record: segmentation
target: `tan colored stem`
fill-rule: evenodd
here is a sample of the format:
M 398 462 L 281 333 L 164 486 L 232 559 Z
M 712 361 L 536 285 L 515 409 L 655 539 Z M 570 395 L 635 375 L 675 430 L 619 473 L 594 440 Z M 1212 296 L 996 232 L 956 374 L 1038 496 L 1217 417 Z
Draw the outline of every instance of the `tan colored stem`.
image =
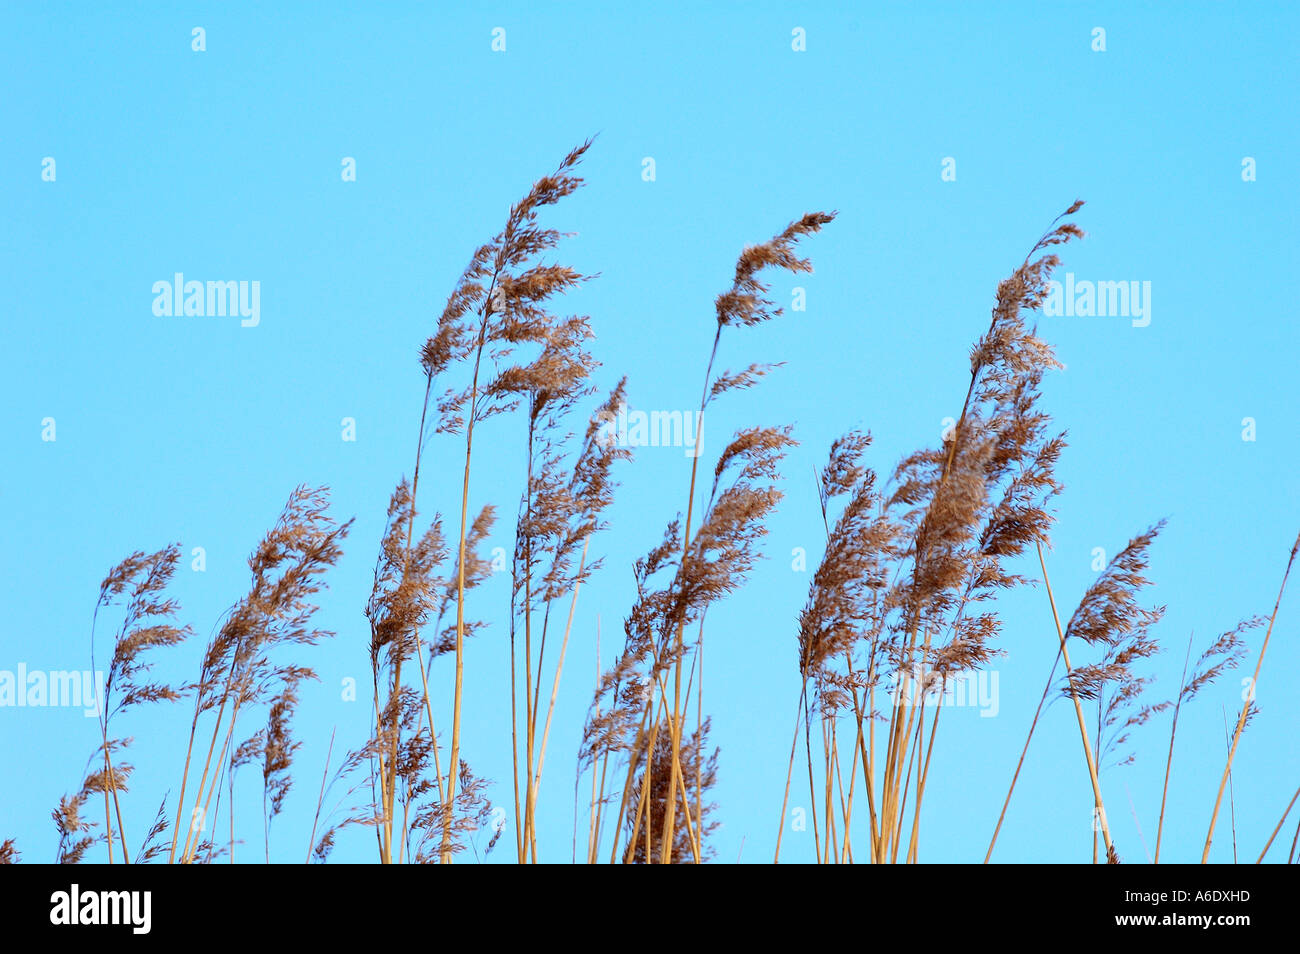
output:
M 1300 536 L 1292 549 L 1260 652 L 1251 682 L 1251 690 L 1242 707 L 1217 795 L 1201 860 L 1203 864 L 1207 862 L 1224 791 L 1227 784 L 1236 750 L 1252 704 L 1262 665 L 1290 572 L 1300 545 Z
M 1109 861 L 1114 851 L 1103 801 L 1096 767 L 1079 697 L 1074 684 L 1073 673 L 1065 637 L 1045 564 L 1041 543 L 1036 545 L 1063 658 L 1066 668 L 1066 675 L 1077 717 L 1096 807 Z

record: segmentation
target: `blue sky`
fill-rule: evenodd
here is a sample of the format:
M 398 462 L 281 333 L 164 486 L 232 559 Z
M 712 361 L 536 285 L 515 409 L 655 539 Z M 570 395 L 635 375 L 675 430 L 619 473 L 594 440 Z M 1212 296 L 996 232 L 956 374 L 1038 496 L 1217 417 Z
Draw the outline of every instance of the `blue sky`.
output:
M 1086 240 L 1066 247 L 1062 269 L 1083 280 L 1151 282 L 1149 326 L 1119 318 L 1045 317 L 1040 326 L 1066 367 L 1045 380 L 1045 404 L 1069 435 L 1049 571 L 1065 613 L 1095 576 L 1091 563 L 1161 517 L 1170 523 L 1153 550 L 1151 599 L 1166 606 L 1156 698 L 1174 694 L 1188 634 L 1204 642 L 1271 604 L 1300 521 L 1294 375 L 1297 173 L 1295 9 L 1273 4 L 1195 4 L 1139 10 L 1125 4 L 750 4 L 282 5 L 7 5 L 0 17 L 0 190 L 9 226 L 0 237 L 4 284 L 0 580 L 7 591 L 0 669 L 87 669 L 90 616 L 103 573 L 133 549 L 204 547 L 206 572 L 181 571 L 174 589 L 198 635 L 165 670 L 192 679 L 201 642 L 247 586 L 246 558 L 297 483 L 329 484 L 337 516 L 357 519 L 320 611 L 337 638 L 309 654 L 322 679 L 304 690 L 296 787 L 273 833 L 273 858 L 302 860 L 331 729 L 345 747 L 365 739 L 367 703 L 340 701 L 341 680 L 368 678 L 364 608 L 389 493 L 411 466 L 423 387 L 417 352 L 473 249 L 500 229 L 510 205 L 580 140 L 599 134 L 581 168 L 588 186 L 552 210 L 546 224 L 574 233 L 560 259 L 598 277 L 569 299 L 592 318 L 603 388 L 627 373 L 634 406 L 686 410 L 696 402 L 713 331 L 713 297 L 729 284 L 737 254 L 809 210 L 837 209 L 838 219 L 804 244 L 816 274 L 775 279 L 778 302 L 805 287 L 808 309 L 724 338 L 720 365 L 785 361 L 760 388 L 720 403 L 705 442 L 752 423 L 792 423 L 801 446 L 786 459 L 785 498 L 749 585 L 709 615 L 705 703 L 720 750 L 718 859 L 770 859 L 798 688 L 794 625 L 811 576 L 790 567 L 794 547 L 817 553 L 820 525 L 811 473 L 835 435 L 869 427 L 878 471 L 934 440 L 966 394 L 968 348 L 986 326 L 995 290 L 1051 219 L 1078 197 Z M 939 735 L 923 830 L 922 861 L 981 859 L 1055 650 L 1042 588 L 1005 599 L 998 716 L 957 709 Z M 608 661 L 633 595 L 631 566 L 684 503 L 690 462 L 675 448 L 645 448 L 624 472 L 609 530 L 593 544 L 606 566 L 581 595 L 542 792 L 540 854 L 567 861 L 573 821 L 573 757 L 594 681 L 597 619 Z M 98 731 L 77 709 L 0 709 L 0 836 L 15 837 L 28 862 L 53 858 L 52 807 L 78 783 Z M 1085 861 L 1091 854 L 1091 796 L 1071 709 L 1056 704 L 1040 726 L 995 856 L 1000 861 Z M 1243 858 L 1256 856 L 1298 783 L 1297 704 L 1285 676 L 1300 664 L 1295 599 L 1284 602 L 1257 694 L 1261 709 L 1235 759 L 1236 830 Z M 1198 858 L 1241 688 L 1236 673 L 1183 712 L 1163 856 Z M 509 806 L 506 574 L 473 595 L 490 626 L 467 653 L 464 752 Z M 1137 763 L 1102 776 L 1114 833 L 1124 859 L 1141 862 L 1154 836 L 1169 723 L 1160 718 L 1136 734 Z M 127 830 L 142 833 L 181 772 L 189 710 L 143 709 L 120 726 L 136 738 Z M 152 284 L 174 275 L 260 282 L 260 320 L 155 318 Z M 495 503 L 504 515 L 489 545 L 510 548 L 520 462 L 517 423 L 494 419 L 482 445 L 470 506 Z M 457 441 L 432 448 L 424 508 L 458 517 Z M 336 860 L 372 861 L 372 836 L 357 832 L 339 845 Z M 249 771 L 238 811 L 253 824 L 261 787 Z M 811 859 L 811 834 L 786 834 L 784 857 Z M 1221 817 L 1212 858 L 1232 859 L 1230 831 Z M 256 824 L 236 857 L 260 859 Z M 341 181 L 343 157 L 356 159 L 356 182 Z M 506 51 L 491 50 L 493 28 L 505 28 Z M 340 439 L 345 417 L 356 419 L 356 441 Z M 191 50 L 192 28 L 205 29 L 206 50 Z

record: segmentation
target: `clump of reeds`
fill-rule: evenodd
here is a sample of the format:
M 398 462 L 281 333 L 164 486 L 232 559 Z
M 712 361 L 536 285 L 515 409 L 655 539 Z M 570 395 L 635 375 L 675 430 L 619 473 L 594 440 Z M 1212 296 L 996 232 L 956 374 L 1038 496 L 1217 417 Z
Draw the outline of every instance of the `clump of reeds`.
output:
M 190 634 L 190 628 L 173 624 L 180 605 L 164 594 L 179 561 L 180 547 L 174 544 L 151 554 L 138 550 L 109 571 L 102 582 L 92 618 L 91 635 L 91 672 L 95 674 L 96 628 L 101 613 L 119 602 L 123 604 L 122 620 L 116 632 L 105 681 L 96 698 L 100 742 L 83 773 L 84 779 L 77 793 L 62 798 L 53 816 L 60 838 L 55 858 L 62 863 L 76 863 L 94 844 L 106 843 L 108 863 L 115 863 L 114 844 L 119 844 L 123 863 L 131 863 L 119 792 L 125 792 L 134 767 L 120 757 L 133 740 L 112 736 L 112 718 L 138 705 L 180 699 L 187 689 L 149 680 L 154 649 L 179 644 Z M 95 793 L 103 796 L 104 822 L 102 830 L 82 813 Z M 157 821 L 146 837 L 137 861 L 148 861 L 158 852 L 151 842 L 161 833 Z
M 1034 325 L 1059 259 L 1052 249 L 1080 237 L 1077 200 L 1047 230 L 997 291 L 988 328 L 972 347 L 961 414 L 939 442 L 906 456 L 883 482 L 869 464 L 870 433 L 852 429 L 833 442 L 816 482 L 825 546 L 796 623 L 798 697 L 775 851 L 779 861 L 802 732 L 815 856 L 819 863 L 919 861 L 925 795 L 932 782 L 939 720 L 949 687 L 988 668 L 1000 653 L 999 595 L 1042 579 L 1052 616 L 1054 660 L 986 853 L 990 859 L 1042 712 L 1051 699 L 1067 700 L 1075 713 L 1096 816 L 1092 860 L 1121 860 L 1104 811 L 1103 771 L 1132 761 L 1137 730 L 1173 710 L 1153 862 L 1159 860 L 1181 707 L 1244 659 L 1246 634 L 1266 621 L 1251 617 L 1214 640 L 1192 665 L 1190 639 L 1177 694 L 1168 702 L 1150 702 L 1162 607 L 1143 606 L 1150 552 L 1163 521 L 1131 539 L 1091 584 L 1063 625 L 1046 568 L 1063 437 L 1040 405 L 1043 379 L 1058 363 Z M 615 463 L 630 457 L 606 427 L 627 398 L 625 377 L 589 412 L 585 402 L 598 393 L 589 317 L 558 314 L 555 302 L 591 277 L 548 259 L 566 234 L 538 224 L 541 213 L 584 185 L 575 173 L 589 142 L 575 148 L 512 207 L 500 232 L 473 253 L 419 354 L 425 385 L 413 470 L 392 492 L 367 606 L 373 706 L 365 740 L 333 767 L 333 735 L 321 775 L 306 861 L 324 862 L 349 827 L 372 827 L 383 863 L 450 863 L 494 815 L 489 782 L 475 774 L 460 749 L 466 643 L 492 617 L 469 611 L 469 596 L 494 570 L 482 552 L 497 517 L 493 504 L 470 507 L 476 429 L 493 417 L 512 414 L 528 465 L 516 513 L 509 607 L 511 747 L 516 859 L 539 861 L 538 803 L 549 740 L 580 592 L 602 562 L 590 549 L 613 499 Z M 300 487 L 250 558 L 251 588 L 226 615 L 205 649 L 197 682 L 176 687 L 150 678 L 155 649 L 180 643 L 191 631 L 174 623 L 179 607 L 164 594 L 179 560 L 179 546 L 132 554 L 103 579 L 92 622 L 91 653 L 102 610 L 124 605 L 102 696 L 98 743 L 72 792 L 53 810 L 59 862 L 76 863 L 102 842 L 111 862 L 235 860 L 235 773 L 256 765 L 262 777 L 263 859 L 271 861 L 271 828 L 291 793 L 300 741 L 292 730 L 303 683 L 316 674 L 287 655 L 333 634 L 314 627 L 315 600 L 351 526 L 329 518 L 325 490 Z M 596 622 L 598 685 L 583 729 L 577 772 L 592 771 L 587 862 L 701 863 L 714 857 L 718 760 L 703 702 L 705 617 L 748 580 L 779 501 L 780 464 L 796 442 L 789 426 L 744 426 L 719 451 L 709 475 L 700 469 L 703 420 L 717 397 L 754 386 L 777 365 L 757 363 L 715 374 L 724 329 L 757 326 L 782 313 L 768 296 L 771 272 L 811 272 L 797 245 L 835 217 L 814 211 L 739 256 L 731 285 L 717 296 L 684 508 L 632 570 L 637 591 L 614 662 L 601 673 Z M 165 798 L 135 855 L 128 852 L 122 800 L 133 770 L 112 719 L 128 708 L 192 695 L 195 705 L 175 813 L 169 820 Z M 459 436 L 454 464 L 461 491 L 455 531 L 419 514 L 421 475 L 432 434 Z M 1201 860 L 1206 859 L 1243 731 L 1257 711 L 1251 692 L 1238 713 Z M 1253 671 L 1257 682 L 1300 539 L 1296 539 Z M 449 656 L 455 668 L 446 697 L 435 692 L 434 665 Z M 1022 574 L 1014 563 L 1033 549 L 1041 572 Z M 434 715 L 450 708 L 450 736 L 444 745 Z M 1300 796 L 1298 790 L 1259 857 L 1262 861 Z M 0 842 L 0 864 L 18 860 L 15 842 Z M 215 832 L 224 794 L 229 830 Z
M 827 541 L 825 552 L 813 576 L 808 602 L 799 615 L 798 658 L 801 687 L 775 853 L 778 860 L 796 754 L 799 726 L 803 725 L 816 854 L 824 860 L 818 820 L 818 801 L 811 749 L 812 713 L 818 711 L 829 736 L 822 741 L 827 754 L 823 816 L 830 823 L 835 779 L 839 779 L 837 717 L 850 706 L 859 726 L 849 773 L 850 783 L 844 807 L 844 855 L 849 854 L 848 838 L 863 723 L 859 690 L 862 684 L 858 666 L 871 670 L 878 661 L 879 643 L 870 648 L 876 659 L 854 659 L 864 632 L 877 631 L 883 619 L 882 597 L 890 582 L 889 565 L 901 555 L 896 548 L 899 529 L 881 509 L 875 473 L 862 462 L 871 441 L 870 435 L 855 430 L 834 441 L 818 482 L 819 503 Z M 846 498 L 833 526 L 830 521 L 830 507 L 841 498 Z M 825 848 L 830 849 L 829 831 Z
M 867 439 L 852 432 L 834 446 L 819 486 L 828 545 L 812 583 L 799 631 L 800 700 L 818 861 L 852 861 L 849 829 L 856 774 L 860 766 L 867 797 L 871 862 L 897 861 L 905 839 L 908 862 L 917 859 L 921 813 L 945 687 L 949 681 L 983 668 L 998 652 L 993 642 L 1002 625 L 995 612 L 978 612 L 982 603 L 1025 580 L 1004 566 L 1032 542 L 1046 539 L 1052 518 L 1047 505 L 1060 488 L 1052 472 L 1065 440 L 1049 430 L 1050 419 L 1038 406 L 1041 376 L 1058 363 L 1026 317 L 1042 305 L 1057 257 L 1046 250 L 1082 234 L 1076 225 L 1057 220 L 1033 247 L 1023 263 L 999 286 L 989 328 L 972 349 L 968 387 L 959 418 L 939 446 L 910 454 L 896 467 L 889 490 L 876 493 L 874 476 L 860 463 Z M 856 726 L 846 792 L 838 751 L 836 714 L 851 709 Z M 812 708 L 822 713 L 822 798 L 818 798 L 810 737 Z M 841 495 L 848 499 L 832 530 L 826 504 Z M 816 819 L 819 800 L 825 824 L 824 844 Z M 876 744 L 879 724 L 884 723 L 883 749 Z M 1061 217 L 1072 215 L 1083 204 L 1076 202 Z
M 718 755 L 717 749 L 707 755 L 709 720 L 705 719 L 697 730 L 683 737 L 676 758 L 680 770 L 677 774 L 689 781 L 689 791 L 683 796 L 681 786 L 674 788 L 676 777 L 673 771 L 674 756 L 671 735 L 661 732 L 657 737 L 652 759 L 641 761 L 633 790 L 645 791 L 644 802 L 635 815 L 629 811 L 623 818 L 624 832 L 630 853 L 623 859 L 629 863 L 650 864 L 665 862 L 676 864 L 709 861 L 716 852 L 707 840 L 718 824 L 712 817 L 717 806 L 711 802 L 693 803 L 694 793 L 710 791 L 716 783 Z M 665 837 L 669 804 L 673 804 L 678 815 L 689 823 L 674 829 L 672 843 L 666 850 L 660 839 Z
M 174 574 L 181 553 L 178 545 L 174 544 L 152 554 L 137 551 L 112 570 L 102 582 L 94 616 L 124 595 L 126 599 L 124 618 L 117 633 L 101 699 L 99 717 L 103 763 L 102 788 L 105 800 L 105 832 L 109 861 L 113 863 L 113 827 L 108 815 L 108 801 L 111 794 L 124 863 L 130 861 L 118 792 L 124 791 L 133 767 L 121 761 L 114 767 L 111 752 L 125 749 L 131 740 L 110 738 L 110 728 L 112 717 L 136 705 L 181 699 L 183 690 L 147 678 L 152 665 L 151 650 L 180 643 L 191 633 L 189 627 L 178 627 L 172 622 L 179 610 L 179 604 L 164 593 Z M 92 622 L 92 667 L 94 671 L 94 626 Z
M 370 779 L 381 786 L 372 803 L 381 859 L 387 863 L 429 859 L 431 842 L 440 849 L 446 832 L 453 854 L 465 847 L 457 835 L 475 829 L 488 810 L 477 784 L 449 805 L 445 799 L 446 780 L 443 775 L 428 678 L 436 659 L 455 650 L 455 629 L 443 623 L 457 598 L 461 579 L 465 590 L 473 589 L 491 574 L 490 563 L 479 551 L 495 520 L 494 508 L 484 507 L 467 533 L 464 575 L 454 566 L 445 578 L 436 573 L 448 555 L 438 516 L 416 544 L 408 548 L 405 542 L 414 513 L 410 486 L 403 479 L 392 496 L 367 613 L 371 628 L 370 653 L 373 679 L 376 722 L 370 742 L 347 759 L 348 764 L 363 758 L 378 764 Z M 421 679 L 420 690 L 402 683 L 402 665 L 413 658 Z M 469 767 L 461 762 L 458 778 L 473 779 Z M 471 635 L 478 625 L 463 620 L 462 633 Z M 331 841 L 341 826 L 333 826 L 324 837 Z
M 336 563 L 352 520 L 339 525 L 328 516 L 326 490 L 299 487 L 292 493 L 275 526 L 265 536 L 248 560 L 252 578 L 249 593 L 231 609 L 204 652 L 199 679 L 194 688 L 195 704 L 179 795 L 170 858 L 190 863 L 217 851 L 214 836 L 203 837 L 222 775 L 232 769 L 229 763 L 241 745 L 233 744 L 240 714 L 265 703 L 270 707 L 269 728 L 252 747 L 264 757 L 264 791 L 270 808 L 277 808 L 289 783 L 287 772 L 294 748 L 287 738 L 287 720 L 298 683 L 314 677 L 312 669 L 277 659 L 283 647 L 312 645 L 334 634 L 312 627 L 313 597 L 324 587 L 322 574 Z M 201 720 L 211 713 L 212 727 L 202 764 L 190 808 L 186 809 L 192 763 Z M 184 841 L 180 841 L 180 818 L 189 818 Z M 230 805 L 232 834 L 227 851 L 233 851 L 233 809 Z
M 379 788 L 380 850 L 383 861 L 402 861 L 402 851 L 393 856 L 396 793 L 400 782 L 405 794 L 397 841 L 405 838 L 407 809 L 421 794 L 436 789 L 441 808 L 416 810 L 412 827 L 441 831 L 436 859 L 448 863 L 461 847 L 455 835 L 475 829 L 487 803 L 477 801 L 481 787 L 461 757 L 460 746 L 465 640 L 474 627 L 466 616 L 466 592 L 476 583 L 474 548 L 491 526 L 492 508 L 485 508 L 470 526 L 469 503 L 475 432 L 479 423 L 524 406 L 529 468 L 517 523 L 513 579 L 511 704 L 517 850 L 521 861 L 535 856 L 534 809 L 569 632 L 567 624 L 552 684 L 551 703 L 538 739 L 541 677 L 552 606 L 568 593 L 573 597 L 599 561 L 587 562 L 587 544 L 612 496 L 610 464 L 626 454 L 597 440 L 592 427 L 568 468 L 566 417 L 593 390 L 588 380 L 596 364 L 585 347 L 592 334 L 586 316 L 557 316 L 549 303 L 588 278 L 574 269 L 543 260 L 565 235 L 537 224 L 539 213 L 579 188 L 583 180 L 572 173 L 591 142 L 570 151 L 553 174 L 540 179 L 510 211 L 503 230 L 474 253 L 420 354 L 426 385 L 412 481 L 390 512 L 391 535 L 385 539 L 386 627 L 401 634 L 372 640 L 372 660 L 380 645 L 387 646 L 386 700 L 376 687 Z M 464 435 L 464 466 L 455 563 L 438 616 L 455 606 L 455 627 L 420 636 L 430 610 L 431 568 L 412 541 L 421 468 L 429 427 L 437 432 Z M 418 699 L 409 697 L 403 682 L 402 665 L 423 644 L 432 658 L 450 652 L 454 657 L 450 743 L 444 762 L 434 725 L 428 667 L 422 663 Z M 523 630 L 523 706 L 516 685 L 516 635 L 519 622 Z M 518 712 L 524 714 L 524 797 L 519 794 Z M 458 374 L 469 380 L 450 385 L 435 401 L 435 384 Z M 533 613 L 542 616 L 534 657 Z M 432 781 L 416 781 L 432 763 Z M 622 401 L 621 383 L 609 400 Z M 419 725 L 427 715 L 427 737 Z
M 447 555 L 439 518 L 435 518 L 415 545 L 407 545 L 414 514 L 410 485 L 403 479 L 392 494 L 366 615 L 370 624 L 370 652 L 376 720 L 375 731 L 363 754 L 378 761 L 380 790 L 374 807 L 382 860 L 392 861 L 394 812 L 400 782 L 404 807 L 417 803 L 430 787 L 424 777 L 428 760 L 437 753 L 420 732 L 402 739 L 402 728 L 411 728 L 422 699 L 400 683 L 401 665 L 414 656 L 422 676 L 425 670 L 419 630 L 447 585 L 434 574 Z M 403 822 L 398 831 L 399 858 L 405 842 Z M 440 767 L 435 773 L 435 787 L 442 785 Z
M 787 427 L 753 427 L 739 431 L 720 453 L 698 528 L 694 524 L 701 437 L 705 413 L 714 399 L 728 391 L 752 387 L 773 365 L 752 364 L 739 373 L 713 374 L 723 328 L 757 325 L 782 313 L 768 297 L 763 272 L 776 268 L 795 273 L 811 271 L 810 262 L 795 255 L 796 243 L 832 220 L 833 214 L 810 212 L 765 243 L 746 248 L 739 257 L 732 285 L 715 301 L 715 333 L 705 371 L 684 520 L 672 520 L 662 542 L 635 566 L 638 598 L 625 624 L 625 646 L 612 668 L 602 676 L 584 735 L 581 762 L 604 775 L 611 757 L 626 759 L 625 780 L 617 814 L 628 834 L 623 860 L 666 863 L 687 860 L 678 831 L 679 819 L 687 832 L 690 860 L 701 862 L 708 854 L 702 838 L 708 831 L 703 795 L 714 779 L 713 762 L 697 749 L 704 741 L 702 710 L 698 704 L 690 775 L 683 765 L 684 724 L 689 708 L 690 679 L 694 679 L 698 703 L 704 618 L 709 606 L 742 585 L 757 557 L 765 520 L 782 496 L 774 484 L 779 460 L 794 442 Z M 595 802 L 589 842 L 598 842 L 606 796 L 601 791 Z M 662 758 L 668 779 L 657 778 L 656 765 Z M 701 631 L 691 639 L 685 631 L 698 622 Z M 689 655 L 693 666 L 684 679 L 684 663 Z
M 583 324 L 565 323 L 547 343 L 538 364 L 541 373 L 528 384 L 528 483 L 520 505 L 512 572 L 514 609 L 511 622 L 512 690 L 512 727 L 519 709 L 516 694 L 516 622 L 522 614 L 524 678 L 525 793 L 521 810 L 517 767 L 515 785 L 517 848 L 521 860 L 537 861 L 536 804 L 549 735 L 580 587 L 600 565 L 600 559 L 587 560 L 591 535 L 603 526 L 600 516 L 613 499 L 612 466 L 616 460 L 631 458 L 631 451 L 618 447 L 601 428 L 626 400 L 624 378 L 589 421 L 577 455 L 566 469 L 563 449 L 567 435 L 558 433 L 569 410 L 583 393 L 592 362 L 576 347 L 589 333 Z M 539 742 L 537 733 L 541 709 L 542 670 L 553 605 L 568 596 L 570 601 Z M 533 656 L 534 612 L 542 614 L 535 665 Z M 512 728 L 512 758 L 518 765 L 518 745 Z

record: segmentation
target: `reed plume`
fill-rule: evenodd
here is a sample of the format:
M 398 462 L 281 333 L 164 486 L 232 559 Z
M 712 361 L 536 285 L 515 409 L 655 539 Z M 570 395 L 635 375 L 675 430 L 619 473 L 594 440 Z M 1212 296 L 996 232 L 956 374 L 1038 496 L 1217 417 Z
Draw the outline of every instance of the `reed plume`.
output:
M 128 747 L 130 739 L 109 739 L 112 716 L 137 705 L 181 699 L 185 690 L 147 679 L 152 663 L 151 650 L 181 643 L 191 632 L 190 627 L 177 627 L 172 621 L 180 610 L 178 602 L 163 595 L 173 576 L 180 556 L 179 545 L 173 544 L 150 555 L 138 550 L 111 570 L 102 582 L 92 621 L 91 654 L 93 672 L 95 668 L 94 631 L 100 612 L 125 597 L 124 618 L 114 640 L 114 647 L 98 710 L 103 762 L 102 786 L 106 815 L 105 832 L 109 863 L 113 863 L 113 826 L 108 817 L 108 803 L 111 795 L 124 862 L 130 862 L 118 792 L 125 791 L 133 767 L 123 761 L 114 766 L 111 752 Z
M 556 354 L 543 347 L 562 333 L 546 309 L 548 300 L 579 285 L 586 277 L 571 268 L 544 262 L 540 257 L 557 246 L 564 233 L 538 226 L 538 213 L 580 188 L 583 180 L 572 173 L 590 145 L 590 139 L 566 155 L 554 174 L 539 179 L 525 197 L 511 209 L 504 228 L 489 242 L 477 249 L 448 299 L 436 329 L 421 350 L 421 363 L 427 380 L 411 495 L 415 497 L 435 379 L 458 365 L 469 366 L 469 384 L 446 389 L 436 404 L 437 432 L 464 434 L 465 448 L 457 554 L 455 662 L 451 740 L 443 799 L 444 817 L 452 817 L 460 775 L 460 736 L 464 667 L 466 551 L 473 444 L 475 426 L 489 418 L 515 409 L 532 384 L 558 372 L 546 362 Z M 509 364 L 516 349 L 530 344 L 542 346 L 542 357 L 532 364 Z M 444 831 L 441 861 L 452 861 L 451 826 Z M 580 340 L 584 336 L 581 322 L 566 327 Z M 400 662 L 394 680 L 400 684 Z M 485 356 L 493 367 L 484 367 Z M 387 789 L 392 788 L 391 769 Z
M 1159 862 L 1175 739 L 1182 705 L 1192 699 L 1226 672 L 1236 668 L 1246 653 L 1244 638 L 1245 633 L 1264 624 L 1263 617 L 1253 617 L 1240 622 L 1234 629 L 1220 635 L 1198 658 L 1189 678 L 1188 673 L 1193 637 L 1189 638 L 1179 691 L 1174 701 L 1170 732 L 1170 738 L 1165 771 L 1153 864 Z
M 212 769 L 224 767 L 240 712 L 273 699 L 276 692 L 315 676 L 310 668 L 274 661 L 271 654 L 286 646 L 310 646 L 334 634 L 311 626 L 316 606 L 311 600 L 324 587 L 323 574 L 337 562 L 352 520 L 339 525 L 329 517 L 326 489 L 299 487 L 293 491 L 274 527 L 267 533 L 248 560 L 252 580 L 248 594 L 232 608 L 206 648 L 195 692 L 195 701 L 170 856 L 174 860 L 179 841 L 180 824 L 200 720 L 214 712 L 212 730 L 194 795 L 185 842 L 181 844 L 181 862 L 193 862 L 206 847 L 200 838 L 221 776 Z

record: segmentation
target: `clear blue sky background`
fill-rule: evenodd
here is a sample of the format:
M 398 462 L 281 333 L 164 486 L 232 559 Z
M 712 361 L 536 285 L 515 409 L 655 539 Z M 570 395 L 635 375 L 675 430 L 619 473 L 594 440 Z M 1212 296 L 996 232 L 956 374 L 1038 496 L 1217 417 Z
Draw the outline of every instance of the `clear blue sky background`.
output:
M 601 276 L 570 299 L 593 319 L 602 387 L 626 373 L 636 407 L 685 410 L 696 402 L 713 329 L 713 297 L 729 283 L 737 254 L 810 209 L 838 209 L 840 218 L 806 244 L 816 275 L 776 280 L 778 301 L 805 286 L 808 310 L 723 339 L 722 365 L 786 361 L 761 388 L 718 405 L 705 455 L 738 425 L 791 422 L 802 445 L 786 461 L 786 497 L 749 586 L 709 614 L 705 701 L 720 749 L 718 858 L 770 860 L 798 691 L 794 624 L 812 574 L 791 569 L 790 551 L 822 540 L 811 474 L 833 437 L 856 425 L 875 432 L 874 465 L 886 473 L 904 452 L 933 442 L 966 393 L 968 347 L 986 325 L 995 290 L 1050 220 L 1079 196 L 1087 240 L 1067 247 L 1062 275 L 1152 282 L 1152 322 L 1054 317 L 1041 325 L 1067 368 L 1046 379 L 1045 403 L 1069 434 L 1050 572 L 1066 613 L 1091 580 L 1094 547 L 1110 554 L 1159 517 L 1171 522 L 1153 550 L 1154 600 L 1168 605 L 1153 701 L 1174 694 L 1188 634 L 1201 645 L 1245 615 L 1269 612 L 1300 520 L 1296 410 L 1297 11 L 1283 4 L 1190 4 L 1138 11 L 1129 4 L 746 4 L 281 5 L 6 4 L 0 22 L 3 372 L 0 376 L 0 572 L 7 610 L 0 632 L 0 669 L 87 669 L 90 616 L 102 574 L 134 548 L 205 547 L 207 572 L 181 571 L 175 591 L 198 635 L 163 671 L 193 678 L 202 641 L 247 584 L 246 558 L 297 483 L 329 484 L 338 516 L 358 518 L 320 612 L 338 639 L 307 655 L 322 677 L 303 692 L 297 784 L 272 834 L 274 859 L 302 860 L 331 728 L 341 749 L 364 740 L 370 707 L 339 698 L 343 678 L 368 682 L 366 603 L 388 495 L 411 466 L 423 382 L 416 354 L 473 248 L 499 230 L 509 206 L 578 141 L 600 134 L 581 170 L 590 184 L 550 213 L 546 224 L 577 232 L 560 259 Z M 1054 633 L 1042 588 L 1006 599 L 998 717 L 954 709 L 941 728 L 923 830 L 922 861 L 980 860 L 1054 654 Z M 690 463 L 678 449 L 645 449 L 625 471 L 610 530 L 594 543 L 607 565 L 581 597 L 542 791 L 542 857 L 567 861 L 573 822 L 573 759 L 594 680 L 597 618 L 609 661 L 633 594 L 631 567 L 684 502 Z M 98 730 L 75 709 L 0 709 L 0 836 L 15 836 L 28 862 L 53 858 L 52 807 L 76 786 Z M 995 857 L 1004 861 L 1080 861 L 1091 857 L 1091 796 L 1071 708 L 1056 704 L 1041 724 Z M 1260 715 L 1244 739 L 1234 769 L 1237 838 L 1252 861 L 1300 781 L 1294 692 L 1300 605 L 1283 603 L 1259 689 Z M 508 808 L 507 573 L 474 594 L 471 612 L 493 621 L 467 654 L 464 753 Z M 1198 859 L 1240 690 L 1236 673 L 1183 714 L 1164 855 Z M 190 710 L 182 704 L 125 718 L 138 768 L 126 811 L 134 842 L 179 780 Z M 1154 841 L 1168 719 L 1136 733 L 1137 763 L 1102 777 L 1119 851 L 1136 863 Z M 192 278 L 260 280 L 262 321 L 154 318 L 151 285 L 180 271 Z M 498 418 L 486 429 L 471 504 L 496 503 L 504 516 L 489 545 L 510 548 L 520 463 L 518 423 Z M 460 447 L 449 439 L 433 447 L 424 507 L 457 516 Z M 241 775 L 242 860 L 260 859 L 260 778 Z M 357 831 L 339 845 L 336 860 L 373 860 L 374 837 Z M 785 858 L 812 858 L 810 832 L 786 835 Z M 1232 860 L 1231 827 L 1222 817 L 1213 858 Z M 355 156 L 358 181 L 341 182 L 340 161 Z M 342 418 L 356 418 L 357 441 L 340 440 Z M 191 51 L 192 27 L 206 28 L 206 52 Z M 956 159 L 956 182 L 940 181 L 943 157 Z M 44 417 L 57 419 L 57 442 L 41 441 Z M 505 53 L 490 50 L 495 26 L 507 29 Z M 40 179 L 45 156 L 57 160 L 57 181 Z M 1245 156 L 1257 160 L 1258 181 L 1241 179 Z M 656 159 L 657 181 L 642 180 L 642 158 Z M 791 50 L 793 28 L 805 28 L 807 51 Z M 1106 52 L 1090 49 L 1097 26 L 1106 29 Z M 491 859 L 513 856 L 510 835 Z

